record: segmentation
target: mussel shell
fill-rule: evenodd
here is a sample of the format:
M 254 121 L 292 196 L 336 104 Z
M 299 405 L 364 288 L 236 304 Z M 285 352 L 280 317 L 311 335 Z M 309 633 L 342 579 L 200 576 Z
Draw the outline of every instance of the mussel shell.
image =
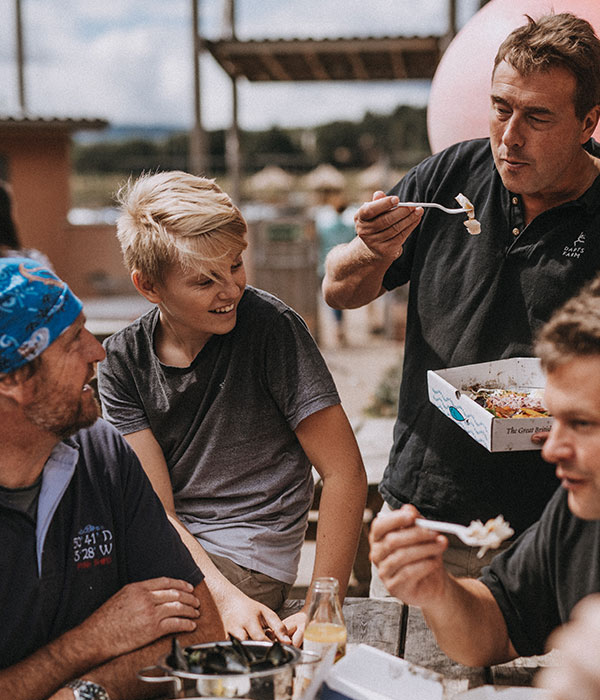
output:
M 265 656 L 265 661 L 269 663 L 273 667 L 277 667 L 287 662 L 291 659 L 291 656 L 281 643 L 279 641 L 275 641 Z
M 187 653 L 181 647 L 176 637 L 172 637 L 171 652 L 168 657 L 167 655 L 166 661 L 169 666 L 174 669 L 186 671 L 190 669 L 189 668 Z
M 293 667 L 301 658 L 301 652 L 294 647 L 278 643 L 246 641 L 242 642 L 238 640 L 239 646 L 231 641 L 204 643 L 188 646 L 184 651 L 188 668 L 184 670 L 171 665 L 172 655 L 163 658 L 163 663 L 169 666 L 166 670 L 172 670 L 182 677 L 219 676 L 247 674 L 251 676 L 257 674 L 261 676 L 289 664 Z M 241 658 L 240 647 L 251 647 L 247 649 L 255 660 L 250 663 Z
M 257 660 L 256 656 L 247 645 L 244 645 L 240 639 L 233 635 L 234 634 L 229 633 L 229 638 L 231 642 L 232 649 L 236 651 L 241 659 L 243 659 L 247 662 L 248 666 L 253 662 Z

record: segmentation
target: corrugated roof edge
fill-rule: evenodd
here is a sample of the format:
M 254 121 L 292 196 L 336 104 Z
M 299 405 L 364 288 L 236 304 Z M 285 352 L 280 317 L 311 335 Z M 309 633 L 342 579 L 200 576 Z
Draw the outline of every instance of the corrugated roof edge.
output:
M 24 116 L 4 115 L 0 114 L 0 128 L 23 127 L 29 128 L 44 127 L 55 128 L 72 131 L 88 129 L 92 129 L 97 130 L 106 128 L 109 124 L 108 120 L 97 118 L 48 117 L 28 115 Z

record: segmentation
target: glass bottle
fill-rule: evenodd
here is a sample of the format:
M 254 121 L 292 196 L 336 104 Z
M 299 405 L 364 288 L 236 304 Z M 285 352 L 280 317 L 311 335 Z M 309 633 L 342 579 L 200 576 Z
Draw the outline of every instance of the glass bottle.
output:
M 346 648 L 347 632 L 338 595 L 339 587 L 337 579 L 330 577 L 316 578 L 311 587 L 309 593 L 309 602 L 308 619 L 304 635 L 304 650 L 318 654 L 323 660 L 334 645 L 337 649 L 332 653 L 334 662 L 344 656 Z

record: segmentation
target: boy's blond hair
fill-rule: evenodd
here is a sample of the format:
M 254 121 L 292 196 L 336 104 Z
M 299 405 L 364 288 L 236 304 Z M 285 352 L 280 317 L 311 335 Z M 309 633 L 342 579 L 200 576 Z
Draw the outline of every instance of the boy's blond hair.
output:
M 117 233 L 126 265 L 131 272 L 137 271 L 147 280 L 160 281 L 166 268 L 174 264 L 185 270 L 194 270 L 215 280 L 220 270 L 247 247 L 246 235 L 247 225 L 240 211 L 212 179 L 196 176 L 180 171 L 152 173 L 142 174 L 136 181 L 130 180 L 116 195 L 122 210 L 117 220 Z

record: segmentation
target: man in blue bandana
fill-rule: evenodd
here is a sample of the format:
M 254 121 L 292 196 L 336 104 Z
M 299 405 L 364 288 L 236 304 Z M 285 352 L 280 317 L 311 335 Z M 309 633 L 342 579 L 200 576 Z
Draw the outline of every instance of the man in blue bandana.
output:
M 114 429 L 99 418 L 98 407 L 89 383 L 104 352 L 99 342 L 86 330 L 82 305 L 63 281 L 31 259 L 3 257 L 0 261 L 0 571 L 0 617 L 3 631 L 0 637 L 0 697 L 14 700 L 52 697 L 56 700 L 120 697 L 139 698 L 155 692 L 136 679 L 136 671 L 155 662 L 170 646 L 169 636 L 177 633 L 185 644 L 224 638 L 223 626 L 202 575 L 169 522 L 133 451 Z

